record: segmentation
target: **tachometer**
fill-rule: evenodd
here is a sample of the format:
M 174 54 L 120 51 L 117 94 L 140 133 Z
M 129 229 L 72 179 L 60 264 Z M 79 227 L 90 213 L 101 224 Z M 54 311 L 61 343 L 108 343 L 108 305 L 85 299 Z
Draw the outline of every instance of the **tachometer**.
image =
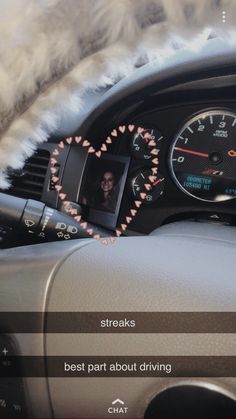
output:
M 170 165 L 173 178 L 179 188 L 180 188 L 186 193 L 196 198 L 207 201 L 216 202 L 224 201 L 232 199 L 236 197 L 236 113 L 226 110 L 209 110 L 201 113 L 191 119 L 185 124 L 176 137 L 171 149 L 170 160 Z

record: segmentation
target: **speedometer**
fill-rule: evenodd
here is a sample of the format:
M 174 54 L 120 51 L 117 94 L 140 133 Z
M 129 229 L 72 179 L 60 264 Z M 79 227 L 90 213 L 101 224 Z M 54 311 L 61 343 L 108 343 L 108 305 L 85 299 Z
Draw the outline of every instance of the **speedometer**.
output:
M 229 200 L 236 197 L 236 113 L 228 110 L 212 110 L 205 111 L 191 118 L 180 130 L 175 139 L 171 148 L 170 159 L 170 166 L 173 178 L 179 188 L 189 195 L 198 199 L 206 201 L 217 202 Z

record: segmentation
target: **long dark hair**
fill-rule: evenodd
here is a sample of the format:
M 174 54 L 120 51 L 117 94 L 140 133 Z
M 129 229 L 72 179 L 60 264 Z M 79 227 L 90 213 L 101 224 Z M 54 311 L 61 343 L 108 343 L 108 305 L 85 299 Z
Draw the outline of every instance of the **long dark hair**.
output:
M 110 203 L 111 209 L 115 209 L 117 199 L 117 195 L 116 186 L 117 180 L 113 170 L 108 169 L 104 171 L 103 172 L 99 179 L 98 185 L 96 189 L 94 199 L 94 203 L 96 206 L 98 205 L 102 206 L 105 201 L 104 194 L 104 192 L 101 187 L 101 184 L 104 178 L 104 174 L 108 172 L 112 174 L 113 180 L 113 186 L 111 190 L 108 193 L 107 201 Z

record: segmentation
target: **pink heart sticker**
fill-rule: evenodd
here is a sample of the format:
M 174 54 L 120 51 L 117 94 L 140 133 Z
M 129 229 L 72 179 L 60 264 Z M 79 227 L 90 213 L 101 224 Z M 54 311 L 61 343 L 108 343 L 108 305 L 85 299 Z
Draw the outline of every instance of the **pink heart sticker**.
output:
M 99 151 L 95 153 L 98 158 L 100 158 L 102 154 L 101 150 L 99 150 Z
M 131 133 L 132 133 L 135 127 L 134 125 L 129 125 L 128 128 Z
M 59 179 L 58 177 L 53 176 L 52 179 L 53 183 L 57 183 Z
M 148 146 L 153 147 L 157 146 L 156 145 L 156 142 L 153 140 L 151 140 L 148 144 Z
M 142 203 L 141 201 L 135 201 L 135 204 L 137 208 L 141 208 L 139 207 L 143 204 Z
M 139 127 L 137 131 L 139 135 L 140 134 L 144 131 L 144 128 L 140 127 Z
M 111 133 L 111 134 L 113 137 L 117 137 L 117 131 L 115 128 Z
M 136 216 L 141 206 L 147 195 L 146 193 L 142 192 L 140 194 L 140 198 L 134 201 L 135 208 L 131 208 L 124 218 L 125 222 L 123 221 L 118 227 L 115 232 L 115 237 L 101 238 L 101 235 L 94 232 L 93 228 L 88 228 L 88 223 L 82 219 L 81 215 L 77 215 L 77 209 L 69 208 L 71 202 L 66 201 L 67 195 L 62 190 L 63 186 L 59 184 L 59 177 L 53 176 L 52 179 L 55 184 L 55 189 L 59 194 L 60 199 L 64 202 L 64 205 L 68 204 L 68 212 L 80 226 L 82 229 L 86 230 L 89 235 L 102 244 L 106 245 L 114 243 L 117 237 L 120 237 L 124 231 L 126 231 L 128 226 Z M 134 131 L 138 133 L 143 133 L 144 128 L 129 124 L 128 126 L 122 125 L 117 129 L 113 129 L 112 131 L 100 148 L 96 150 L 88 140 L 82 138 L 82 136 L 70 137 L 60 141 L 59 146 L 60 150 L 64 148 L 66 144 L 70 145 L 74 142 L 77 146 L 88 147 L 88 154 L 94 154 L 98 159 L 101 158 L 102 154 L 108 152 L 108 146 L 113 143 L 112 137 L 118 137 L 118 135 L 123 135 L 127 130 L 131 133 Z M 156 179 L 154 175 L 158 173 L 158 168 L 155 166 L 151 168 L 153 176 L 149 176 L 150 183 L 146 182 L 145 187 L 146 190 L 152 190 L 152 185 Z M 56 168 L 54 167 L 57 161 L 54 157 L 50 161 L 51 165 L 50 169 L 52 174 L 56 174 Z M 149 145 L 154 148 L 151 151 L 154 156 L 158 153 L 155 142 L 149 143 Z M 52 152 L 53 156 L 57 156 L 61 153 L 57 148 Z M 158 159 L 154 158 L 151 162 L 155 165 L 158 165 Z
M 158 155 L 158 150 L 156 148 L 154 149 L 150 152 L 151 153 L 149 154 Z
M 102 144 L 101 149 L 101 151 L 107 151 L 107 147 L 106 144 Z
M 86 140 L 84 140 L 82 145 L 84 146 L 82 147 L 86 147 L 90 146 L 90 142 L 89 142 Z
M 81 222 L 81 226 L 83 229 L 87 229 L 87 222 L 83 222 L 82 224 Z
M 67 144 L 71 145 L 73 139 L 72 138 L 72 137 L 66 139 Z
M 77 209 L 75 209 L 71 208 L 70 210 L 69 208 L 69 213 L 72 215 L 77 215 Z
M 62 190 L 62 185 L 56 185 L 55 188 L 56 191 L 58 192 Z
M 149 176 L 149 179 L 151 183 L 154 183 L 156 180 L 156 176 Z

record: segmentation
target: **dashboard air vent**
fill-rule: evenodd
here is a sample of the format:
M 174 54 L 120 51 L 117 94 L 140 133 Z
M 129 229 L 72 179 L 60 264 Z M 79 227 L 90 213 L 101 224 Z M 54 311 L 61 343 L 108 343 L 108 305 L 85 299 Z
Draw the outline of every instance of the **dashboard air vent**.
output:
M 33 199 L 40 200 L 42 197 L 43 189 L 50 158 L 50 154 L 48 150 L 39 149 L 32 157 L 27 160 L 24 169 L 10 173 L 12 180 L 12 186 L 9 192 L 10 194 L 27 199 Z

